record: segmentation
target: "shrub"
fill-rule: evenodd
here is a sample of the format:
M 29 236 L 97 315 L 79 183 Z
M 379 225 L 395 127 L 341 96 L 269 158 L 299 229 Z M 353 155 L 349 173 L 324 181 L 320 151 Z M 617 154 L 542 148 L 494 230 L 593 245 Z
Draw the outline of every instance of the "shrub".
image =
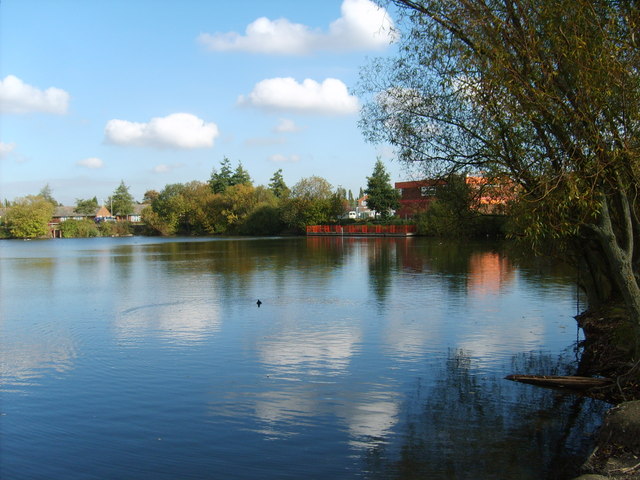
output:
M 100 235 L 99 229 L 93 221 L 88 219 L 76 220 L 69 219 L 60 223 L 60 229 L 63 238 L 81 238 L 96 237 Z

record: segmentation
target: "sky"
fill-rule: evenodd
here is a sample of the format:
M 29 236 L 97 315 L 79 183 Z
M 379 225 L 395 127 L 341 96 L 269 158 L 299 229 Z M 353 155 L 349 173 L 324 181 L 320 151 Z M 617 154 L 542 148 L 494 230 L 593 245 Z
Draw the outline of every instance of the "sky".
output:
M 356 193 L 372 172 L 377 157 L 383 160 L 393 182 L 410 180 L 388 146 L 367 143 L 358 127 L 360 100 L 353 92 L 358 82 L 360 69 L 376 57 L 394 53 L 393 14 L 367 0 L 182 0 L 0 0 L 0 200 L 36 194 L 48 183 L 56 200 L 66 205 L 74 205 L 77 199 L 97 198 L 102 203 L 124 181 L 138 202 L 147 190 L 160 190 L 168 184 L 207 180 L 226 156 L 234 168 L 240 161 L 257 185 L 266 185 L 279 168 L 290 187 L 303 178 L 316 175 Z

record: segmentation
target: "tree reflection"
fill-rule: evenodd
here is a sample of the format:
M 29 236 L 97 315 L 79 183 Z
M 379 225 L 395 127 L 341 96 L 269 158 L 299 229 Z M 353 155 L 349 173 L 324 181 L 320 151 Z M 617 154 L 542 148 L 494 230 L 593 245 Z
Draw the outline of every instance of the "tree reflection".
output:
M 437 381 L 433 387 L 427 389 L 420 381 L 416 384 L 413 394 L 404 406 L 404 426 L 399 445 L 380 444 L 369 451 L 366 461 L 372 478 L 419 479 L 503 479 L 507 478 L 528 479 L 556 479 L 569 478 L 574 474 L 589 446 L 589 439 L 582 433 L 595 429 L 597 419 L 604 409 L 604 405 L 594 401 L 537 388 L 513 384 L 501 379 L 484 377 L 474 366 L 472 360 L 465 351 L 451 351 L 443 369 L 436 374 Z M 558 371 L 562 362 L 554 362 L 551 356 L 539 355 L 515 358 L 514 363 L 527 362 L 529 366 L 535 363 L 539 372 Z
M 397 266 L 397 256 L 396 252 L 398 248 L 402 243 L 406 243 L 406 240 L 401 240 L 390 238 L 377 238 L 373 239 L 369 239 L 367 256 L 368 262 L 369 281 L 370 287 L 374 294 L 379 304 L 384 304 Z

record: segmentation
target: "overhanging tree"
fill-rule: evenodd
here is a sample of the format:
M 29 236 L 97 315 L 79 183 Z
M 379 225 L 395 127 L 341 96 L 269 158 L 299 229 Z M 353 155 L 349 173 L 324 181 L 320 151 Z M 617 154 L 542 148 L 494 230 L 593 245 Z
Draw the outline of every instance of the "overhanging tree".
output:
M 640 339 L 639 237 L 640 232 L 638 190 L 640 151 L 640 51 L 638 47 L 640 7 L 632 0 L 461 0 L 453 2 L 438 0 L 392 0 L 400 13 L 399 28 L 403 32 L 397 57 L 372 63 L 362 74 L 361 91 L 370 95 L 364 108 L 361 123 L 366 136 L 373 141 L 387 141 L 396 147 L 403 162 L 421 162 L 427 173 L 440 174 L 471 169 L 509 178 L 519 187 L 518 211 L 525 235 L 537 242 L 549 239 L 572 255 L 581 268 L 581 280 L 592 308 L 615 301 L 625 304 Z

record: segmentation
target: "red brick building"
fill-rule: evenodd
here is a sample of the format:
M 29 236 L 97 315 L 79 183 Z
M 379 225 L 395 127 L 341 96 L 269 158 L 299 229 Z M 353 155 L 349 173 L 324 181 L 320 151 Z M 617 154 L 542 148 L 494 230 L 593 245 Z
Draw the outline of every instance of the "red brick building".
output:
M 424 179 L 424 180 L 395 183 L 395 188 L 400 192 L 400 207 L 396 214 L 402 218 L 409 218 L 428 209 L 431 202 L 435 200 L 437 191 L 448 183 L 444 180 Z M 475 209 L 486 214 L 503 213 L 505 205 L 514 197 L 514 185 L 509 181 L 490 184 L 488 179 L 482 176 L 467 176 L 465 181 L 475 193 Z
M 400 207 L 395 214 L 402 218 L 409 218 L 428 209 L 429 204 L 434 200 L 438 188 L 447 184 L 442 180 L 431 180 L 425 179 L 425 180 L 402 182 L 395 182 L 395 188 L 400 192 Z

